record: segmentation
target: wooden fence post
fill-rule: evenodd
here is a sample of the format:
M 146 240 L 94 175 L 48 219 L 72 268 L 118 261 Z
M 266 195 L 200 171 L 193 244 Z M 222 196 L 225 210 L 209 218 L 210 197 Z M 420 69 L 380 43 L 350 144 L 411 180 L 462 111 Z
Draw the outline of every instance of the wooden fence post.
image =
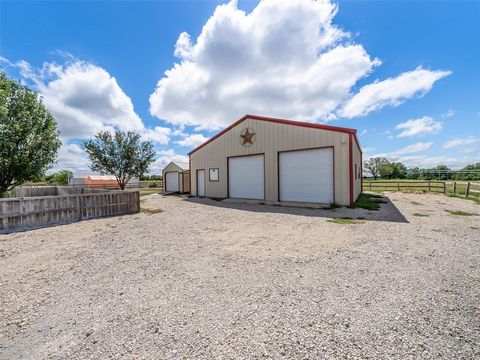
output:
M 81 211 L 80 196 L 82 196 L 77 194 L 75 197 L 76 201 L 76 205 L 77 217 L 80 221 L 82 218 L 82 213 Z
M 431 183 L 432 182 L 428 181 L 428 192 L 431 192 Z
M 455 196 L 456 192 L 456 181 L 454 181 L 453 189 L 453 193 Z
M 446 194 L 446 185 L 447 187 L 446 182 L 447 181 L 443 182 L 443 193 Z
M 397 182 L 397 191 L 400 191 L 400 184 L 401 183 Z
M 466 193 L 465 192 L 465 197 L 468 197 L 470 190 L 470 182 L 467 182 Z

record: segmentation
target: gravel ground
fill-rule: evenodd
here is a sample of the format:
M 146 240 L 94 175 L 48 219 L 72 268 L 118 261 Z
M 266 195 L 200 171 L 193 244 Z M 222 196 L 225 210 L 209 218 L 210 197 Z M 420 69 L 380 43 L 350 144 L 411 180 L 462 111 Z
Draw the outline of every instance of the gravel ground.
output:
M 288 358 L 293 359 L 348 358 L 441 358 L 472 359 L 480 356 L 480 216 L 454 216 L 444 210 L 460 210 L 480 213 L 480 207 L 469 201 L 437 195 L 391 193 L 379 212 L 344 208 L 329 210 L 291 208 L 150 195 L 144 198 L 144 207 L 161 208 L 163 212 L 94 220 L 20 233 L 0 236 L 0 359 L 95 359 L 99 358 L 228 359 Z M 327 221 L 340 216 L 364 218 L 359 224 L 338 224 Z

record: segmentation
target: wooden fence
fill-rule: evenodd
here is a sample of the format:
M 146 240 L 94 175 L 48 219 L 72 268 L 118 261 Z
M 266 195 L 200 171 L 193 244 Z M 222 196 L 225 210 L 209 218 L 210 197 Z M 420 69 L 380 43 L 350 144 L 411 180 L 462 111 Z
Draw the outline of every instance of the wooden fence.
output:
M 45 196 L 16 197 L 0 199 L 0 233 L 30 229 L 102 217 L 134 213 L 140 212 L 140 198 L 139 191 L 110 191 L 94 189 L 83 190 L 76 188 L 72 188 L 73 194 L 57 194 L 67 189 L 59 189 L 55 195 Z M 54 192 L 50 188 L 44 192 Z M 32 189 L 31 193 L 37 191 Z
M 480 183 L 472 182 L 462 182 L 452 181 L 454 182 L 450 182 L 452 189 L 450 192 L 454 194 L 455 195 L 464 195 L 465 197 L 472 196 L 476 196 L 476 197 L 480 196 Z
M 446 186 L 445 182 L 437 181 L 363 181 L 363 191 L 377 191 L 381 190 L 390 191 L 420 191 L 439 192 L 446 193 Z
M 471 196 L 480 196 L 480 183 L 472 182 L 442 181 L 383 181 L 363 181 L 363 191 L 417 191 L 440 192 L 446 194 L 462 195 L 466 197 Z
M 139 188 L 163 188 L 163 180 L 151 180 L 147 181 L 140 181 L 139 184 Z

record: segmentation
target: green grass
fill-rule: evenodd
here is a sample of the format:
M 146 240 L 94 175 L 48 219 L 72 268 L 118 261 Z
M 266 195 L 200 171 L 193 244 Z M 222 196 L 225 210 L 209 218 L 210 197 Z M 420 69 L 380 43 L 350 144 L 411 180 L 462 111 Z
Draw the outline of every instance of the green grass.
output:
M 143 188 L 139 190 L 140 192 L 140 196 L 146 196 L 148 195 L 160 193 L 162 190 L 163 189 L 155 188 Z
M 362 224 L 365 222 L 355 220 L 349 217 L 342 217 L 340 218 L 330 219 L 326 221 L 338 224 Z
M 475 216 L 479 214 L 464 211 L 458 210 L 444 210 L 447 212 L 452 215 L 463 216 Z
M 431 216 L 427 214 L 415 213 L 412 215 L 419 217 L 428 217 Z
M 141 208 L 140 211 L 149 215 L 157 214 L 163 212 L 163 210 L 158 208 L 153 209 L 149 208 Z
M 354 208 L 363 208 L 369 210 L 379 210 L 380 208 L 380 204 L 383 203 L 388 203 L 384 200 L 384 197 L 380 195 L 376 194 L 372 194 L 362 193 L 357 199 L 355 203 Z
M 410 201 L 411 204 L 416 205 L 424 205 L 422 203 L 415 201 Z

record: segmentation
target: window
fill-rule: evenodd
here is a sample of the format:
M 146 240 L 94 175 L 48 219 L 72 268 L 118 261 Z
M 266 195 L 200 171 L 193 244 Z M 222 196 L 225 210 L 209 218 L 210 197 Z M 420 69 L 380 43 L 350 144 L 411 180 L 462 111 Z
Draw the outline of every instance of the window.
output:
M 219 169 L 217 168 L 213 168 L 209 169 L 209 181 L 213 181 L 214 182 L 219 181 Z

